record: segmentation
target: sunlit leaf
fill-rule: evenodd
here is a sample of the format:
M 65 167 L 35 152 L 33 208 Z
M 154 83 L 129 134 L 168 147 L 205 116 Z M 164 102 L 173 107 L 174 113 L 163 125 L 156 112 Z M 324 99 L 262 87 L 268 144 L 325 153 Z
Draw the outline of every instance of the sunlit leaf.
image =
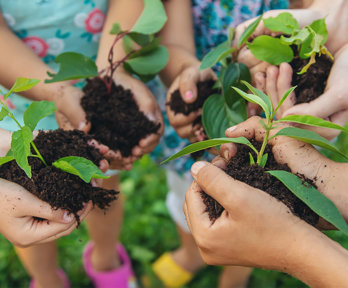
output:
M 159 32 L 167 21 L 166 13 L 163 5 L 160 0 L 144 0 L 144 9 L 141 15 L 134 26 L 130 31 L 145 34 L 153 34 Z
M 1 121 L 8 115 L 8 111 L 3 107 L 2 106 L 0 113 L 0 121 Z
M 126 53 L 127 54 L 134 50 L 133 40 L 127 35 L 126 35 L 122 38 L 122 42 L 123 48 Z
M 32 102 L 29 107 L 28 107 L 24 113 L 23 119 L 26 126 L 27 126 L 33 131 L 40 120 L 54 113 L 57 109 L 54 103 L 54 102 L 45 101 L 41 101 L 39 102 Z
M 265 167 L 266 164 L 268 159 L 268 154 L 267 153 L 262 156 L 260 165 L 261 167 Z
M 284 45 L 280 39 L 265 35 L 263 35 L 254 39 L 252 43 L 247 43 L 248 47 L 252 53 L 256 58 L 260 60 L 265 61 L 273 65 L 279 65 L 284 62 L 291 62 L 294 57 L 293 50 L 288 45 Z
M 307 125 L 319 127 L 328 128 L 339 130 L 340 130 L 348 134 L 348 129 L 339 125 L 336 124 L 311 115 L 288 115 L 274 122 L 292 122 Z
M 201 63 L 200 70 L 202 70 L 213 67 L 216 64 L 220 61 L 221 57 L 225 55 L 230 51 L 231 51 L 231 48 L 228 42 L 229 41 L 226 41 L 222 43 L 205 55 Z
M 305 29 L 301 29 L 299 32 L 294 35 L 289 37 L 285 37 L 284 35 L 281 35 L 281 42 L 282 42 L 289 45 L 294 44 L 298 45 L 305 41 L 310 36 L 310 32 L 309 32 L 308 28 L 303 28 Z
M 3 156 L 5 157 L 1 157 L 0 160 L 0 166 L 13 160 L 14 160 L 14 157 L 12 156 Z
M 67 157 L 63 157 L 52 163 L 53 166 L 61 170 L 66 172 L 77 176 L 87 183 L 91 182 L 91 179 L 98 178 L 106 179 L 110 177 L 104 175 L 104 174 L 93 162 L 87 159 L 81 157 L 75 156 L 69 156 Z
M 193 153 L 198 151 L 217 146 L 227 143 L 234 143 L 243 144 L 247 145 L 257 152 L 256 150 L 247 138 L 243 137 L 239 137 L 237 138 L 224 138 L 212 139 L 199 142 L 186 146 L 186 147 L 177 153 L 173 155 L 161 163 L 162 164 L 166 163 L 167 162 L 178 158 L 185 155 Z
M 255 161 L 251 153 L 249 151 L 249 157 L 250 165 L 254 165 L 255 163 Z
M 312 210 L 321 217 L 332 224 L 337 228 L 347 235 L 348 235 L 348 226 L 341 214 L 337 208 L 331 200 L 326 197 L 313 187 L 303 182 L 303 180 L 291 173 L 284 171 L 267 171 L 267 172 L 281 181 L 285 186 L 308 206 Z
M 94 61 L 90 58 L 81 54 L 74 52 L 65 52 L 56 57 L 55 62 L 61 65 L 57 74 L 48 72 L 48 75 L 53 78 L 49 79 L 45 79 L 45 83 L 50 83 L 69 80 L 80 79 L 98 76 L 98 70 L 96 65 Z
M 252 85 L 245 81 L 242 81 L 243 84 L 255 95 L 259 97 L 266 103 L 268 110 L 268 114 L 270 115 L 273 108 L 271 100 L 269 96 L 264 93 L 260 90 L 252 86 Z
M 239 48 L 245 43 L 255 30 L 260 22 L 263 16 L 264 15 L 260 15 L 259 17 L 246 28 L 240 37 L 238 41 L 238 48 Z
M 295 29 L 299 29 L 299 25 L 297 21 L 292 15 L 292 14 L 288 12 L 285 12 L 281 13 L 275 17 L 270 17 L 263 20 L 265 27 L 272 31 L 277 32 L 281 32 L 285 34 L 292 34 Z
M 41 80 L 36 79 L 32 79 L 19 77 L 19 78 L 16 79 L 16 81 L 9 91 L 4 96 L 5 101 L 11 93 L 17 93 L 29 90 L 30 89 L 37 85 L 40 81 Z
M 298 86 L 293 86 L 295 87 L 292 87 L 287 91 L 286 92 L 283 96 L 281 100 L 279 102 L 273 114 L 275 115 L 276 113 L 283 103 L 289 96 L 297 87 Z
M 316 20 L 308 27 L 310 27 L 318 34 L 322 36 L 322 40 L 321 45 L 324 45 L 327 40 L 328 36 L 328 32 L 327 27 L 325 22 L 325 18 L 323 18 L 321 19 Z
M 119 22 L 115 22 L 117 23 L 113 23 L 113 25 L 109 33 L 112 34 L 117 34 L 121 32 L 121 26 Z

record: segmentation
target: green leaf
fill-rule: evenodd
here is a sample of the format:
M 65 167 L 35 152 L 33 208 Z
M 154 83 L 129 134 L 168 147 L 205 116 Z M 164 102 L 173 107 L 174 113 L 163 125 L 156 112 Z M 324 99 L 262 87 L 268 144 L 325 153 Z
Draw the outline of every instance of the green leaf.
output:
M 345 155 L 332 144 L 327 140 L 316 133 L 312 131 L 295 127 L 286 127 L 277 132 L 275 136 L 270 137 L 273 138 L 279 136 L 286 136 L 314 145 L 324 148 L 339 154 L 343 156 L 348 159 L 348 157 Z
M 139 57 L 127 60 L 126 62 L 131 68 L 135 73 L 142 75 L 152 75 L 156 74 L 162 70 L 164 68 L 168 61 L 169 57 L 169 53 L 166 47 L 162 46 L 160 46 L 151 52 L 144 55 L 140 56 Z
M 290 45 L 294 44 L 299 45 L 303 43 L 310 35 L 308 28 L 304 28 L 294 35 L 290 37 L 286 37 L 283 35 L 281 35 L 281 42 L 285 44 Z
M 240 123 L 247 119 L 246 117 L 237 111 L 233 111 L 227 104 L 224 100 L 224 96 L 217 94 L 213 94 L 205 101 L 202 110 L 202 123 L 205 130 L 209 138 L 225 137 L 225 130 L 230 127 Z
M 91 179 L 98 178 L 106 179 L 110 177 L 105 176 L 103 172 L 91 161 L 82 157 L 74 156 L 69 156 L 67 157 L 63 157 L 52 163 L 53 166 L 61 170 L 66 172 L 77 176 L 87 183 L 90 183 Z
M 273 65 L 279 65 L 284 62 L 291 62 L 294 57 L 293 51 L 288 45 L 284 45 L 280 39 L 265 35 L 263 35 L 256 38 L 252 43 L 248 43 L 247 45 L 250 50 L 255 57 L 260 60 L 265 61 Z
M 239 94 L 231 87 L 233 86 L 245 91 L 247 90 L 241 81 L 243 80 L 249 82 L 251 81 L 251 77 L 250 72 L 247 66 L 242 63 L 230 63 L 227 67 L 222 77 L 222 87 L 225 100 L 228 106 L 232 107 L 235 102 L 240 99 Z
M 31 155 L 30 150 L 30 144 L 33 139 L 32 131 L 29 127 L 25 126 L 21 128 L 21 130 L 13 132 L 12 137 L 11 145 L 11 149 L 13 153 L 14 158 L 16 161 L 19 167 L 24 170 L 24 171 L 29 178 L 31 178 L 31 168 L 28 163 L 28 156 L 30 156 Z
M 262 98 L 253 94 L 249 94 L 236 87 L 233 87 L 243 98 L 252 103 L 254 103 L 260 105 L 265 113 L 267 119 L 269 119 L 270 115 L 270 112 L 268 106 L 264 101 Z
M 268 159 L 268 154 L 267 153 L 262 156 L 260 165 L 261 167 L 265 167 L 266 164 Z
M 150 35 L 146 35 L 134 32 L 132 32 L 127 35 L 128 36 L 136 43 L 142 47 L 146 45 L 152 41 L 152 40 Z
M 132 55 L 128 58 L 131 59 L 136 58 L 140 56 L 145 55 L 153 51 L 158 48 L 161 41 L 161 37 L 156 37 L 154 38 L 140 49 L 135 52 L 136 53 L 130 54 Z
M 4 95 L 4 99 L 6 100 L 11 93 L 17 93 L 22 92 L 28 90 L 37 85 L 40 81 L 41 80 L 36 79 L 32 79 L 19 77 L 19 78 L 16 79 L 16 81 L 9 91 Z
M 271 115 L 271 113 L 273 109 L 272 103 L 270 97 L 268 96 L 260 90 L 252 86 L 252 85 L 245 81 L 242 81 L 243 84 L 255 95 L 259 97 L 266 103 L 268 110 L 268 115 Z
M 3 107 L 2 106 L 0 113 L 0 121 L 1 121 L 8 115 L 8 111 Z
M 251 153 L 249 152 L 250 165 L 254 165 L 255 163 L 255 161 Z
M 337 228 L 347 235 L 348 235 L 348 226 L 337 208 L 331 200 L 327 198 L 317 190 L 313 187 L 303 182 L 300 178 L 293 174 L 285 171 L 266 171 L 270 174 L 278 179 L 293 193 L 301 200 L 312 210 L 321 217 L 332 224 Z
M 122 42 L 123 48 L 126 53 L 127 54 L 134 50 L 133 40 L 127 35 L 126 35 L 122 38 Z
M 231 48 L 228 42 L 229 41 L 226 41 L 222 43 L 205 55 L 203 59 L 202 60 L 200 67 L 200 70 L 204 70 L 205 69 L 210 68 L 216 64 L 221 60 L 221 57 L 224 57 L 230 50 L 231 52 Z
M 230 26 L 228 29 L 228 42 L 230 46 L 231 46 L 234 40 L 236 32 L 236 28 Z
M 145 4 L 143 12 L 134 26 L 131 31 L 144 34 L 153 34 L 159 32 L 167 21 L 166 13 L 163 5 L 160 0 L 144 0 L 144 4 Z
M 275 17 L 270 17 L 263 20 L 264 22 L 265 27 L 272 31 L 277 32 L 281 32 L 285 34 L 292 34 L 295 29 L 299 29 L 299 25 L 297 21 L 292 15 L 292 14 L 288 12 L 284 12 L 282 13 L 281 13 Z
M 309 57 L 305 55 L 308 55 L 312 48 L 311 49 L 311 45 L 313 38 L 313 33 L 310 33 L 309 31 L 309 36 L 303 42 L 300 49 L 300 54 L 299 54 L 301 59 L 306 59 Z
M 90 58 L 81 54 L 73 52 L 66 52 L 61 54 L 56 57 L 55 62 L 60 64 L 59 70 L 57 74 L 47 72 L 51 79 L 46 79 L 44 83 L 51 83 L 68 80 L 81 79 L 98 76 L 98 70 L 96 65 L 94 61 Z
M 320 19 L 316 20 L 308 27 L 312 28 L 315 32 L 323 37 L 321 43 L 321 45 L 324 45 L 328 38 L 328 32 L 327 27 L 325 22 L 325 18 Z
M 161 165 L 167 162 L 178 158 L 185 155 L 193 153 L 198 151 L 217 146 L 227 143 L 235 143 L 249 145 L 247 146 L 252 147 L 253 150 L 256 150 L 247 138 L 243 137 L 240 137 L 236 138 L 220 138 L 207 140 L 195 143 L 192 144 L 187 146 L 177 153 L 173 155 L 161 163 Z
M 253 22 L 246 28 L 240 37 L 238 41 L 238 48 L 239 48 L 245 43 L 255 30 L 260 22 L 263 16 L 263 14 L 262 14 Z
M 14 157 L 12 156 L 3 156 L 5 157 L 1 157 L 0 160 L 0 166 L 13 160 L 14 160 Z
M 295 87 L 292 87 L 287 91 L 286 92 L 283 96 L 281 100 L 279 102 L 276 108 L 273 113 L 274 116 L 283 103 L 287 98 L 297 87 L 298 86 L 293 86 Z
M 307 125 L 319 127 L 328 128 L 339 130 L 340 130 L 348 134 L 348 129 L 339 125 L 333 123 L 311 115 L 290 115 L 282 118 L 274 122 L 292 122 Z
M 57 109 L 54 103 L 53 102 L 45 101 L 41 101 L 39 102 L 32 102 L 29 107 L 28 107 L 24 113 L 23 119 L 26 126 L 27 126 L 33 131 L 40 120 L 54 113 Z
M 115 35 L 120 33 L 121 31 L 121 26 L 119 22 L 115 22 L 117 23 L 113 23 L 113 25 L 109 33 L 111 34 L 115 34 Z

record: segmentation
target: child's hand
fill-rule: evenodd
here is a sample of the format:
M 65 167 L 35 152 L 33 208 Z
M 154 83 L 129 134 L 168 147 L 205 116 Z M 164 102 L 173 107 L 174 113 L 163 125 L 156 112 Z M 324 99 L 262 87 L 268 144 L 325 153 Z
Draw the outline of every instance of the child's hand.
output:
M 139 141 L 138 145 L 132 149 L 132 156 L 124 158 L 119 151 L 110 151 L 105 155 L 108 160 L 110 160 L 110 169 L 129 170 L 132 168 L 132 163 L 144 155 L 151 152 L 158 144 L 164 130 L 163 118 L 159 107 L 153 95 L 144 83 L 136 79 L 122 70 L 115 73 L 115 80 L 118 85 L 122 85 L 126 89 L 130 89 L 134 95 L 135 100 L 139 106 L 139 110 L 145 114 L 150 121 L 162 124 L 157 133 L 154 133 Z
M 78 129 L 88 133 L 92 124 L 86 122 L 86 114 L 82 107 L 80 103 L 83 96 L 83 92 L 79 89 L 69 84 L 65 84 L 60 86 L 55 91 L 53 99 L 57 107 L 56 117 L 59 127 L 68 130 Z
M 282 136 L 271 139 L 269 143 L 272 147 L 272 151 L 276 160 L 281 164 L 287 164 L 294 174 L 298 173 L 304 175 L 308 178 L 313 180 L 316 185 L 318 190 L 334 202 L 337 207 L 341 212 L 345 219 L 348 220 L 348 212 L 346 208 L 348 204 L 348 194 L 343 192 L 347 190 L 347 182 L 345 174 L 348 168 L 347 164 L 337 163 L 332 161 L 321 154 L 312 146 L 289 137 Z M 258 141 L 262 141 L 264 136 L 265 131 L 259 122 L 261 118 L 257 117 L 253 117 L 244 122 L 226 130 L 226 137 L 245 137 L 249 139 L 255 138 Z M 227 161 L 237 153 L 237 146 L 233 144 L 223 144 L 220 149 L 220 153 Z M 271 131 L 270 136 L 276 134 L 279 129 L 275 129 Z M 322 223 L 318 223 L 320 227 L 323 228 Z M 283 124 L 279 128 L 289 125 Z
M 62 210 L 53 210 L 49 204 L 40 200 L 22 187 L 13 183 L 0 178 L 0 209 L 1 213 L 0 222 L 0 233 L 4 235 L 7 239 L 17 246 L 22 247 L 49 242 L 71 233 L 77 227 L 77 222 L 74 216 Z M 82 221 L 87 215 L 92 207 L 91 201 L 78 214 Z M 45 220 L 39 221 L 35 218 L 41 218 Z
M 192 103 L 196 101 L 197 97 L 197 83 L 201 81 L 205 81 L 211 79 L 216 80 L 216 76 L 212 70 L 208 69 L 201 71 L 199 70 L 200 62 L 196 62 L 198 64 L 190 66 L 182 71 L 176 78 L 168 90 L 166 102 L 170 101 L 174 91 L 179 90 L 182 98 L 184 102 L 188 103 Z M 189 139 L 192 142 L 197 142 L 197 138 L 198 134 L 194 132 L 199 132 L 199 126 L 197 129 L 193 129 L 192 123 L 201 113 L 201 109 L 197 111 L 192 112 L 187 116 L 181 113 L 175 114 L 168 106 L 166 108 L 169 121 L 180 137 Z

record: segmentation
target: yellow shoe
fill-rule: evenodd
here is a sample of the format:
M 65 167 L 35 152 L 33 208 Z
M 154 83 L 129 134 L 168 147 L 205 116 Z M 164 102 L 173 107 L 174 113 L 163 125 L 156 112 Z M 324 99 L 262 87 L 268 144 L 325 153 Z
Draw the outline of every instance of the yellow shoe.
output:
M 159 279 L 164 283 L 165 287 L 172 288 L 176 288 L 181 287 L 191 281 L 193 277 L 193 273 L 186 270 L 177 264 L 172 258 L 170 253 L 165 253 L 153 263 L 152 267 L 154 272 Z

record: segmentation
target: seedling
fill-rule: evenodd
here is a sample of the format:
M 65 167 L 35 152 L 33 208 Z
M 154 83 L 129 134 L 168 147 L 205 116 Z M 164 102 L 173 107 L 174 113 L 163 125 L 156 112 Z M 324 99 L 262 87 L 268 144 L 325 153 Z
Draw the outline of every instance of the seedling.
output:
M 270 97 L 252 86 L 248 83 L 243 81 L 245 85 L 253 94 L 249 94 L 236 87 L 232 88 L 247 101 L 258 104 L 264 110 L 266 121 L 260 121 L 265 130 L 265 135 L 259 152 L 246 137 L 231 138 L 220 138 L 208 140 L 192 144 L 186 147 L 163 162 L 164 163 L 190 153 L 227 143 L 237 143 L 249 146 L 256 154 L 256 160 L 250 153 L 250 165 L 258 165 L 262 167 L 266 165 L 268 155 L 264 153 L 268 141 L 274 137 L 281 136 L 286 136 L 327 149 L 342 156 L 346 159 L 348 159 L 346 155 L 324 138 L 314 132 L 296 127 L 287 127 L 279 130 L 274 136 L 270 137 L 270 131 L 277 128 L 277 124 L 284 122 L 289 122 L 319 127 L 336 129 L 344 132 L 348 134 L 348 129 L 316 117 L 309 115 L 291 115 L 274 121 L 275 114 L 287 97 L 294 91 L 295 87 L 293 87 L 286 92 L 275 109 L 274 108 Z M 293 193 L 316 213 L 323 218 L 348 235 L 348 227 L 338 210 L 333 203 L 313 187 L 307 184 L 303 185 L 302 180 L 295 175 L 285 171 L 266 171 L 270 174 L 278 179 Z
M 19 129 L 12 134 L 11 149 L 5 157 L 0 158 L 0 166 L 10 161 L 15 160 L 18 165 L 26 174 L 30 178 L 32 178 L 31 167 L 28 161 L 28 157 L 35 157 L 40 159 L 45 166 L 48 165 L 37 148 L 33 140 L 33 132 L 40 120 L 54 113 L 56 110 L 54 103 L 46 101 L 34 102 L 28 107 L 24 113 L 23 119 L 24 125 L 20 124 L 18 120 L 14 116 L 6 104 L 6 99 L 13 93 L 22 92 L 28 90 L 38 84 L 40 80 L 23 78 L 18 78 L 12 87 L 4 96 L 3 100 L 0 99 L 1 110 L 0 113 L 0 122 L 6 117 L 10 117 L 17 125 Z M 89 160 L 82 157 L 72 156 L 64 157 L 52 163 L 52 165 L 61 170 L 79 177 L 88 184 L 93 178 L 107 178 L 94 163 Z
M 63 53 L 56 57 L 55 62 L 60 64 L 60 68 L 57 74 L 47 72 L 51 79 L 45 80 L 45 83 L 49 83 L 77 79 L 82 79 L 92 77 L 98 77 L 105 83 L 108 93 L 110 93 L 114 74 L 117 69 L 122 66 L 125 70 L 131 74 L 137 75 L 140 79 L 146 82 L 155 77 L 164 67 L 168 61 L 169 55 L 167 48 L 163 46 L 159 45 L 161 39 L 153 34 L 160 31 L 167 19 L 164 7 L 160 0 L 144 0 L 145 4 L 144 10 L 140 17 L 134 26 L 130 31 L 122 31 L 120 23 L 114 23 L 112 28 L 110 34 L 115 35 L 114 41 L 110 48 L 108 55 L 108 67 L 98 72 L 95 62 L 90 58 L 78 53 L 70 52 Z M 123 59 L 115 61 L 113 52 L 116 44 L 122 40 L 123 48 L 126 54 Z M 140 46 L 139 50 L 135 46 Z
M 240 39 L 238 44 L 239 48 L 245 43 L 256 58 L 260 60 L 265 61 L 273 65 L 279 65 L 284 62 L 290 63 L 294 58 L 294 51 L 302 59 L 309 59 L 308 63 L 297 74 L 301 74 L 305 73 L 311 65 L 315 63 L 317 55 L 326 54 L 333 60 L 333 57 L 324 45 L 326 43 L 328 36 L 327 28 L 325 22 L 325 18 L 316 20 L 311 24 L 300 29 L 298 21 L 288 12 L 284 12 L 275 17 L 263 19 L 264 26 L 272 32 L 279 32 L 283 34 L 278 38 L 265 35 L 258 36 L 251 42 L 246 42 L 246 41 L 256 29 L 262 18 L 262 15 L 247 28 Z M 297 47 L 293 51 L 292 47 Z

